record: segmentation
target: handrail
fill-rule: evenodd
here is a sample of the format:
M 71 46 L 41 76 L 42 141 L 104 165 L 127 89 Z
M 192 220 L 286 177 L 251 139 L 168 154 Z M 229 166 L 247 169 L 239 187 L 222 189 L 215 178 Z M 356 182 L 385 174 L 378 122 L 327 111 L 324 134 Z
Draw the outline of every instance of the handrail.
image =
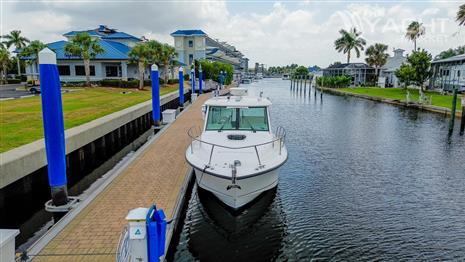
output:
M 194 153 L 193 144 L 194 141 L 198 141 L 200 144 L 204 143 L 212 147 L 210 153 L 208 165 L 210 165 L 215 147 L 223 148 L 228 149 L 234 150 L 239 149 L 254 148 L 258 162 L 259 168 L 263 167 L 257 147 L 263 146 L 268 144 L 272 144 L 274 149 L 275 142 L 279 141 L 279 155 L 281 155 L 283 146 L 285 141 L 286 133 L 285 129 L 281 126 L 278 126 L 274 134 L 274 139 L 268 142 L 251 145 L 239 147 L 233 147 L 216 144 L 199 139 L 202 130 L 198 127 L 194 126 L 189 129 L 187 133 L 191 140 L 191 153 Z

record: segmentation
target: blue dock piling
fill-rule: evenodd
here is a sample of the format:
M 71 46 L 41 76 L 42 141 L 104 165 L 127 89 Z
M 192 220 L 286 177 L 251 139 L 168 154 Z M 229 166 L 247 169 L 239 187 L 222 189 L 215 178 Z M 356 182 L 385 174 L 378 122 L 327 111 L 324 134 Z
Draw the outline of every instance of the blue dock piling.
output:
M 160 93 L 159 78 L 159 74 L 158 67 L 155 63 L 151 66 L 151 70 L 152 90 L 152 116 L 155 127 L 160 125 Z
M 220 80 L 220 89 L 224 88 L 223 87 L 223 71 L 220 71 L 220 76 L 219 74 Z
M 178 74 L 179 80 L 179 97 L 180 107 L 183 108 L 184 106 L 184 77 L 182 65 L 179 69 L 179 76 Z
M 66 172 L 66 156 L 65 145 L 64 126 L 60 80 L 56 60 L 56 54 L 51 50 L 46 48 L 39 53 L 40 80 L 43 120 L 44 133 L 46 152 L 49 184 L 51 188 L 52 203 L 56 206 L 61 206 L 68 203 L 67 183 Z
M 199 94 L 202 94 L 203 85 L 202 80 L 203 82 L 202 69 L 201 64 L 199 67 L 199 77 L 198 75 L 199 79 Z

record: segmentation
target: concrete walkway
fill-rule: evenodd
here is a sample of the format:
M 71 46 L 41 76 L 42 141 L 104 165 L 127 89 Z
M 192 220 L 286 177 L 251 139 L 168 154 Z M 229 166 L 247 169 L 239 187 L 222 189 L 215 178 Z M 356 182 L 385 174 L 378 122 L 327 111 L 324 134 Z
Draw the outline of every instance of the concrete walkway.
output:
M 202 103 L 209 98 L 212 94 L 204 94 L 155 140 L 116 178 L 55 237 L 32 261 L 115 261 L 115 254 L 121 231 L 126 224 L 125 217 L 129 210 L 138 207 L 148 207 L 154 203 L 165 212 L 168 222 L 172 217 L 178 196 L 190 169 L 185 159 L 185 151 L 190 142 L 187 131 L 191 126 L 200 126 L 203 122 L 201 108 Z

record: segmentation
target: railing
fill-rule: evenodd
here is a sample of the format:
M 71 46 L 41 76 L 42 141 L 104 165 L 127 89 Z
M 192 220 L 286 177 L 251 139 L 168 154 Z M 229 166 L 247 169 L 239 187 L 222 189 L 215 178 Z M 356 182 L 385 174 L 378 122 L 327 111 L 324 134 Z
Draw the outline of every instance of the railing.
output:
M 129 260 L 129 251 L 130 253 L 129 246 L 129 231 L 127 225 L 123 230 L 121 234 L 117 248 L 116 255 L 116 261 L 119 262 L 128 262 Z
M 273 139 L 271 141 L 263 143 L 246 146 L 238 147 L 232 147 L 216 144 L 202 140 L 200 138 L 202 131 L 199 127 L 192 127 L 188 130 L 188 134 L 191 139 L 191 153 L 194 153 L 194 149 L 193 145 L 194 141 L 199 141 L 200 145 L 205 144 L 210 145 L 211 147 L 209 158 L 208 166 L 210 166 L 212 161 L 213 153 L 215 148 L 223 148 L 231 150 L 236 150 L 254 148 L 258 162 L 259 168 L 263 167 L 261 159 L 258 151 L 258 147 L 267 145 L 272 144 L 272 148 L 275 148 L 275 143 L 278 143 L 279 147 L 279 155 L 281 155 L 285 140 L 286 134 L 285 130 L 282 126 L 278 126 L 275 131 Z

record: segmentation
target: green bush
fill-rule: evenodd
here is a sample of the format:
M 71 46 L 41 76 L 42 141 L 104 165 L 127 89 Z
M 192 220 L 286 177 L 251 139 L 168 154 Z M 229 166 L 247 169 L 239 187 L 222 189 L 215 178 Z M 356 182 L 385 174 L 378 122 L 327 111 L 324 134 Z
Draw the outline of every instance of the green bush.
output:
M 203 80 L 206 80 L 211 79 L 217 82 L 219 82 L 220 78 L 219 76 L 221 71 L 222 71 L 226 74 L 223 78 L 223 80 L 225 85 L 229 85 L 232 82 L 233 78 L 233 74 L 234 70 L 232 65 L 215 61 L 213 62 L 205 60 L 198 60 L 200 61 L 195 61 L 196 65 L 196 74 L 198 77 L 198 71 L 200 64 L 202 67 L 202 74 Z
M 168 84 L 178 84 L 179 82 L 179 80 L 177 79 L 168 79 Z
M 102 86 L 109 87 L 131 88 L 137 88 L 139 84 L 139 80 L 131 80 L 127 81 L 116 79 L 105 79 L 99 82 Z
M 8 79 L 7 82 L 9 84 L 17 84 L 21 83 L 21 79 Z
M 328 76 L 318 77 L 317 80 L 317 85 L 320 86 L 334 88 L 341 88 L 348 87 L 351 83 L 351 76 L 342 75 L 340 76 Z
M 184 80 L 186 81 L 190 80 L 190 75 L 188 74 L 184 74 Z

